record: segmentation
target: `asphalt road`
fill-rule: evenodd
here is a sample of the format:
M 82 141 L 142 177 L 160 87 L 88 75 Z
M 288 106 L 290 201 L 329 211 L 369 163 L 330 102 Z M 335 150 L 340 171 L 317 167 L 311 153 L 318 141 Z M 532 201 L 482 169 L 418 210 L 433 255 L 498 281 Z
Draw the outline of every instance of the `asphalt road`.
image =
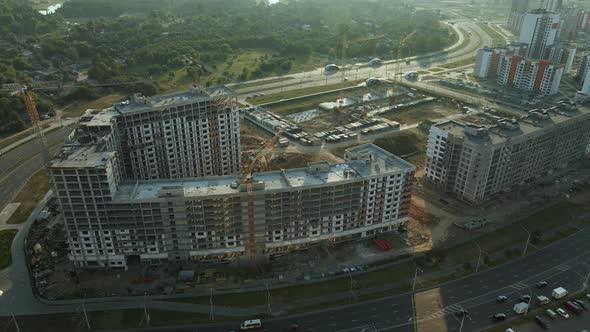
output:
M 33 175 L 37 170 L 43 166 L 43 158 L 41 154 L 41 145 L 39 140 L 35 139 L 7 153 L 0 158 L 0 195 L 0 210 L 11 201 L 25 183 L 29 177 Z M 51 154 L 57 153 L 64 138 L 71 130 L 72 127 L 65 127 L 52 132 L 46 135 Z
M 582 289 L 582 284 L 590 270 L 588 253 L 590 253 L 590 230 L 583 230 L 569 238 L 557 242 L 520 260 L 461 279 L 445 283 L 437 287 L 419 291 L 415 294 L 407 293 L 369 302 L 354 304 L 334 309 L 288 317 L 268 320 L 263 322 L 264 327 L 271 332 L 283 332 L 288 325 L 296 323 L 300 326 L 300 331 L 319 332 L 421 331 L 428 332 L 459 331 L 461 320 L 454 313 L 463 308 L 469 310 L 469 316 L 464 318 L 462 331 L 477 331 L 492 325 L 491 316 L 501 312 L 511 317 L 517 316 L 512 310 L 513 305 L 518 302 L 518 297 L 525 294 L 550 296 L 552 288 L 563 286 L 571 293 Z M 188 327 L 157 328 L 149 331 L 224 332 L 237 330 L 237 322 L 208 325 L 196 325 Z M 501 304 L 496 303 L 495 298 L 500 295 L 506 295 L 510 300 Z M 550 284 L 541 290 L 534 286 L 540 281 L 546 281 Z
M 340 71 L 335 73 L 326 73 L 322 67 L 312 71 L 287 75 L 286 76 L 295 78 L 288 80 L 239 89 L 237 91 L 242 100 L 249 94 L 262 92 L 269 94 L 290 90 L 322 85 L 339 83 L 345 77 L 351 80 L 365 79 L 370 77 L 393 78 L 397 65 L 389 61 L 379 67 L 373 67 L 361 66 L 357 64 L 346 70 L 344 74 Z M 403 62 L 402 71 L 404 72 L 424 70 L 430 67 L 435 67 L 442 64 L 454 62 L 473 57 L 477 49 L 487 45 L 491 45 L 492 40 L 476 23 L 471 20 L 456 20 L 455 27 L 459 27 L 472 34 L 464 37 L 469 38 L 469 42 L 466 46 L 456 50 L 450 50 L 446 52 L 438 52 L 428 55 L 421 56 L 411 61 L 409 65 Z

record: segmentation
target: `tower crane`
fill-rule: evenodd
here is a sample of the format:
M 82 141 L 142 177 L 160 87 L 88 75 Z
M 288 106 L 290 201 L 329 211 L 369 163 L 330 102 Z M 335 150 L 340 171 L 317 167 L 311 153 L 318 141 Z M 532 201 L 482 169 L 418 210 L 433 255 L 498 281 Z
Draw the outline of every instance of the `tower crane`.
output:
M 394 78 L 397 76 L 401 82 L 401 80 L 403 63 L 402 55 L 402 51 L 405 46 L 406 48 L 406 42 L 410 39 L 416 34 L 416 29 L 409 34 L 405 36 L 402 34 L 400 37 L 399 46 L 398 44 L 397 63 L 397 67 L 394 73 Z
M 266 142 L 250 163 L 246 165 L 241 175 L 242 181 L 246 184 L 247 200 L 248 222 L 248 254 L 250 259 L 250 263 L 253 270 L 256 270 L 256 237 L 254 215 L 253 179 L 252 173 L 257 164 L 267 155 L 281 136 L 285 129 L 280 129 L 275 135 L 275 136 Z
M 21 89 L 13 93 L 13 95 L 20 95 L 23 97 L 26 111 L 31 121 L 33 132 L 37 137 L 41 143 L 42 149 L 41 148 L 43 159 L 44 165 L 46 168 L 50 160 L 49 147 L 45 136 L 42 131 L 40 124 L 39 116 L 36 107 L 33 90 L 21 83 Z

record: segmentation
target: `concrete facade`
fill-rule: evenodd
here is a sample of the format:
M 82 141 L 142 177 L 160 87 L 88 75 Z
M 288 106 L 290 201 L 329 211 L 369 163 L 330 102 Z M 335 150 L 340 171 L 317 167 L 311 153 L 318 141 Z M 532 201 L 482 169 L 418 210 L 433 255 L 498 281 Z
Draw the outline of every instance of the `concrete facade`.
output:
M 564 65 L 564 72 L 568 73 L 571 71 L 576 52 L 576 48 L 572 47 L 569 47 L 561 45 L 554 45 L 547 48 L 544 58 L 550 61 L 551 63 Z
M 535 59 L 541 59 L 546 52 L 546 48 L 554 44 L 559 26 L 560 17 L 558 13 L 548 12 L 544 10 L 534 10 L 524 16 L 520 32 L 518 41 L 529 45 L 529 46 L 526 56 Z
M 524 56 L 528 47 L 526 44 L 513 43 L 505 46 L 492 48 L 486 47 L 478 50 L 476 57 L 476 61 L 474 69 L 474 75 L 481 78 L 495 78 L 498 73 L 498 67 L 501 57 L 508 55 L 517 55 Z
M 539 93 L 545 95 L 552 95 L 557 93 L 564 70 L 564 65 L 552 64 L 547 60 L 529 60 L 519 56 L 504 56 L 500 58 L 496 80 L 500 84 L 528 91 Z
M 50 169 L 53 182 L 64 217 L 70 251 L 69 258 L 77 267 L 123 267 L 134 261 L 155 264 L 173 261 L 203 261 L 220 262 L 250 258 L 251 252 L 264 259 L 286 252 L 305 248 L 320 243 L 354 240 L 384 232 L 395 231 L 407 221 L 415 169 L 413 165 L 371 144 L 364 145 L 346 150 L 344 164 L 331 164 L 324 162 L 310 163 L 304 168 L 277 171 L 254 174 L 249 182 L 237 176 L 212 176 L 195 178 L 138 180 L 125 177 L 121 153 L 117 149 L 111 132 L 104 126 L 102 135 L 91 141 L 81 142 L 75 132 L 59 157 L 52 161 Z M 83 123 L 103 122 L 98 119 L 102 114 L 95 114 L 93 118 Z
M 515 34 L 519 34 L 524 16 L 528 10 L 529 4 L 529 0 L 512 0 L 512 4 L 507 24 L 510 31 Z
M 577 108 L 574 103 L 562 102 L 556 106 L 545 110 L 531 110 L 528 115 L 516 120 L 501 120 L 494 126 L 489 127 L 450 121 L 433 125 L 430 131 L 426 155 L 425 178 L 442 191 L 450 193 L 461 199 L 474 204 L 480 203 L 492 198 L 495 194 L 511 190 L 516 187 L 564 166 L 587 155 L 590 142 L 590 110 L 586 108 Z

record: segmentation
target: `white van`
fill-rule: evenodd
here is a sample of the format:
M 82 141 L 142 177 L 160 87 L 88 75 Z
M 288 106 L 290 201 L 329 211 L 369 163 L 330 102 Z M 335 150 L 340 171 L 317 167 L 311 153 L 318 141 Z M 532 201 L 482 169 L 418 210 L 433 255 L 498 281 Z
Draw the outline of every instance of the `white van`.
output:
M 240 326 L 240 330 L 253 330 L 258 329 L 262 327 L 262 324 L 260 319 L 255 319 L 251 320 L 247 320 L 241 323 Z
M 554 310 L 548 309 L 546 311 L 547 316 L 548 316 L 553 319 L 555 319 L 557 316 L 556 312 L 552 311 Z

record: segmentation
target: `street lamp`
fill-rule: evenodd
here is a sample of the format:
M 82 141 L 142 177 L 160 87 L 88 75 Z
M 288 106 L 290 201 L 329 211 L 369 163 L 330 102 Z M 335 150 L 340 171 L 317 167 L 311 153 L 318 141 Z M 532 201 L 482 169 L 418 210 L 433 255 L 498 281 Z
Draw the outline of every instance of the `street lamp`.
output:
M 414 274 L 412 289 L 414 293 L 415 289 L 417 279 L 418 271 L 423 272 L 419 267 L 418 269 L 418 267 L 414 262 L 415 266 L 415 276 Z
M 485 253 L 476 241 L 475 243 L 479 250 L 478 260 L 477 261 L 476 268 L 475 272 L 477 273 L 478 272 L 481 260 L 482 253 Z
M 523 251 L 523 255 L 521 256 L 525 257 L 528 247 L 531 237 L 531 233 L 521 224 L 519 224 L 528 235 L 526 243 Z

